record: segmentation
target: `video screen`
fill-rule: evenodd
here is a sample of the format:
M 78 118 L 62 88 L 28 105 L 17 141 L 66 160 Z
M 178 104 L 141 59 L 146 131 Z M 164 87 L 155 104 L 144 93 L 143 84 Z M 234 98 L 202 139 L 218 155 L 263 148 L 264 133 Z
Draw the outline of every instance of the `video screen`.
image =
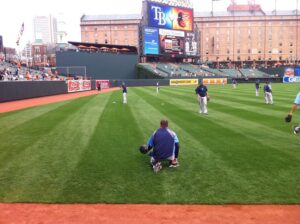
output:
M 159 37 L 158 30 L 157 28 L 153 28 L 145 27 L 144 30 L 144 55 L 151 54 L 155 55 L 159 54 Z
M 194 33 L 186 33 L 185 42 L 185 54 L 189 56 L 194 56 L 198 55 L 198 47 L 196 37 Z
M 160 53 L 163 54 L 168 54 L 183 55 L 184 53 L 184 32 L 180 31 L 168 30 L 163 29 L 159 29 L 160 47 Z
M 193 10 L 191 9 L 180 8 L 171 6 L 154 3 L 148 2 L 148 26 L 153 27 L 168 29 L 180 30 L 187 31 L 193 31 Z

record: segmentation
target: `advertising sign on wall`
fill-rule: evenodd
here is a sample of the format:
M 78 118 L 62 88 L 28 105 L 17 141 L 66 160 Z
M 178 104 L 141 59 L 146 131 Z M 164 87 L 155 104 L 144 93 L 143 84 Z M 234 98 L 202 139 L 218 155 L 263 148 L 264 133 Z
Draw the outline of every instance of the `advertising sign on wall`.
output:
M 89 80 L 69 80 L 67 81 L 68 87 L 68 92 L 72 92 L 85 91 L 91 90 L 91 81 Z
M 148 26 L 153 27 L 169 29 L 188 31 L 192 31 L 193 29 L 193 10 L 191 9 L 180 8 L 167 5 L 160 4 L 148 2 Z
M 163 54 L 168 54 L 183 55 L 184 53 L 184 32 L 182 31 L 169 30 L 163 29 L 159 29 L 160 45 L 160 53 Z
M 283 83 L 291 83 L 295 82 L 299 83 L 300 81 L 300 67 L 295 67 L 297 68 L 286 68 L 285 71 L 283 78 Z
M 294 68 L 286 68 L 284 74 L 284 76 L 294 76 Z
M 217 78 L 213 79 L 204 79 L 202 80 L 203 84 L 207 85 L 208 84 L 216 84 L 218 85 L 223 84 L 221 85 L 227 84 L 227 78 Z
M 170 79 L 170 86 L 186 85 L 198 85 L 198 79 Z
M 155 55 L 159 54 L 159 46 L 158 33 L 158 29 L 156 28 L 151 28 L 147 27 L 145 28 L 144 29 L 144 53 L 145 55 L 149 54 L 153 54 Z
M 100 84 L 101 89 L 111 88 L 110 87 L 110 81 L 108 80 L 96 80 L 95 84 L 96 90 L 98 88 L 98 84 Z
M 296 83 L 294 82 L 299 83 L 300 81 L 300 76 L 284 76 L 283 79 L 283 83 Z

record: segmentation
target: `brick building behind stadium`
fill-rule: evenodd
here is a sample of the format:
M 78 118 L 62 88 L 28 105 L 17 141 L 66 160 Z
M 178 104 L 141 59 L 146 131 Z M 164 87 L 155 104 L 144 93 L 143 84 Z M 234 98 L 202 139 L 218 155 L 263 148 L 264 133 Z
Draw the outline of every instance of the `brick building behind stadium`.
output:
M 229 6 L 225 12 L 204 13 L 194 12 L 194 25 L 200 34 L 199 43 L 199 53 L 201 61 L 224 62 L 229 63 L 233 62 L 238 63 L 276 63 L 280 62 L 284 63 L 291 62 L 295 62 L 300 60 L 300 23 L 299 10 L 287 11 L 278 11 L 266 12 L 261 9 L 260 5 L 235 5 Z M 130 14 L 126 15 L 83 15 L 81 18 L 81 42 L 114 44 L 135 46 L 139 48 L 139 27 L 143 16 L 139 14 Z

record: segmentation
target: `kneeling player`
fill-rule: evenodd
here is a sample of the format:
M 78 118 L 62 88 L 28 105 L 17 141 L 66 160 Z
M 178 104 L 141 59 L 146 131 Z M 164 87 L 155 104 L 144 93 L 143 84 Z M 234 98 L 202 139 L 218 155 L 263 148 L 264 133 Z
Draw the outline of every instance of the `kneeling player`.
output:
M 165 160 L 169 160 L 169 167 L 178 167 L 179 165 L 178 161 L 179 147 L 179 141 L 177 136 L 175 132 L 174 132 L 168 128 L 168 121 L 166 120 L 161 120 L 160 124 L 160 128 L 159 128 L 153 133 L 148 141 L 147 152 L 151 150 L 152 148 L 152 152 L 150 154 L 151 157 L 150 162 L 153 168 L 153 172 L 158 172 L 162 167 L 161 161 Z

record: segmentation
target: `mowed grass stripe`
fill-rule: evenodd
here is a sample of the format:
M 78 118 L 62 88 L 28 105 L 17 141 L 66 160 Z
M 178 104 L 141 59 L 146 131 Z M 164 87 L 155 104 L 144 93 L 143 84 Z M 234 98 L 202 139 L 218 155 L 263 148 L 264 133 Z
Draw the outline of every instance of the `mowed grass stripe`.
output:
M 246 96 L 248 100 L 255 99 L 261 99 L 263 103 L 264 101 L 263 84 L 261 87 L 260 92 L 260 96 L 258 97 L 255 96 L 255 89 L 254 84 L 241 84 L 235 89 L 230 85 L 221 86 L 219 85 L 207 85 L 208 89 L 208 91 L 212 94 L 216 93 L 220 93 L 233 96 L 235 95 Z M 272 84 L 274 98 L 277 102 L 277 100 L 289 102 L 294 99 L 296 93 L 300 91 L 300 85 L 298 84 L 281 84 L 275 83 L 277 84 Z M 191 87 L 179 87 L 181 88 L 185 91 L 190 92 Z M 191 88 L 193 88 L 193 91 L 196 87 L 197 86 Z M 177 87 L 173 87 L 171 88 L 175 88 Z
M 73 115 L 73 113 L 76 113 L 77 109 L 81 107 L 88 102 L 92 98 L 81 98 L 69 102 L 69 103 L 61 105 L 55 109 L 39 115 L 35 117 L 33 115 L 32 119 L 25 122 L 6 132 L 6 135 L 1 135 L 0 138 L 1 145 L 0 150 L 0 168 L 6 166 L 4 165 L 12 159 L 15 156 L 19 154 L 28 147 L 36 142 L 40 138 L 47 135 L 52 130 L 61 122 Z M 22 111 L 18 112 L 21 113 Z
M 246 138 L 238 133 L 235 133 L 228 129 L 220 128 L 215 123 L 213 128 L 209 122 L 200 118 L 202 125 L 203 126 L 212 133 L 222 132 L 223 136 L 218 136 L 218 141 L 211 136 L 207 136 L 204 129 L 201 138 L 204 144 L 216 153 L 219 153 L 222 158 L 238 171 L 241 170 L 246 179 L 248 179 L 247 183 L 240 183 L 247 185 L 251 188 L 249 201 L 261 200 L 263 198 L 256 198 L 257 185 L 264 186 L 263 193 L 263 197 L 271 198 L 275 194 L 285 195 L 286 188 L 282 186 L 278 186 L 279 179 L 282 179 L 290 182 L 291 191 L 287 197 L 292 202 L 299 200 L 299 194 L 297 195 L 297 181 L 295 177 L 296 173 L 294 169 L 299 170 L 298 161 L 290 161 L 291 157 L 284 155 L 285 159 L 277 156 L 272 156 L 272 149 L 267 146 Z M 177 108 L 177 113 L 172 113 L 173 118 L 174 120 L 174 116 L 178 119 L 177 124 L 183 116 L 176 116 L 181 112 L 190 118 L 194 117 L 193 114 Z M 186 126 L 185 130 L 188 131 L 193 127 L 196 120 L 192 121 L 187 119 L 179 126 Z M 283 175 L 281 178 L 277 177 L 274 181 L 274 177 L 277 173 L 278 168 L 288 176 Z M 231 142 L 226 141 L 226 135 L 231 132 L 231 136 L 235 136 L 235 140 Z M 170 109 L 174 106 L 166 100 L 165 103 L 166 108 Z M 293 170 L 287 169 L 286 164 L 287 162 L 292 163 Z M 234 144 L 239 145 L 240 149 L 237 148 Z M 293 198 L 296 194 L 298 199 Z M 256 177 L 257 173 L 259 173 L 259 177 Z M 252 149 L 248 149 L 250 145 Z M 256 173 L 252 171 L 256 169 Z M 153 105 L 156 103 L 153 100 Z M 279 203 L 280 199 L 276 202 Z
M 232 95 L 237 94 L 243 96 L 249 96 L 248 100 L 249 99 L 254 99 L 256 98 L 261 100 L 261 102 L 264 102 L 264 98 L 263 85 L 261 88 L 259 92 L 260 96 L 258 97 L 255 96 L 255 90 L 254 85 L 250 84 L 242 84 L 240 85 L 239 85 L 238 89 L 228 88 L 223 88 L 220 86 L 209 86 L 209 89 L 211 89 L 216 92 L 228 95 L 228 94 Z M 299 86 L 299 84 L 285 84 L 287 85 L 277 83 L 272 85 L 274 102 L 275 101 L 280 101 L 284 102 L 289 103 L 293 100 L 297 92 L 300 91 Z
M 120 103 L 121 96 L 121 92 L 113 92 L 105 109 L 96 127 L 94 135 L 91 138 L 88 148 L 83 155 L 78 167 L 73 172 L 67 183 L 63 193 L 59 199 L 63 202 L 104 203 L 150 203 L 153 201 L 159 201 L 162 194 L 162 177 L 154 177 L 152 172 L 145 172 L 145 163 L 142 159 L 138 147 L 142 142 L 143 136 L 142 128 L 134 119 L 130 105 L 124 105 Z M 133 105 L 134 99 L 130 98 L 129 100 Z
M 73 113 L 65 114 L 66 119 L 59 121 L 55 128 L 36 139 L 34 143 L 16 155 L 8 161 L 5 167 L 0 170 L 0 179 L 3 180 L 1 187 L 1 201 L 12 202 L 51 202 L 60 195 L 67 177 L 77 165 L 82 153 L 85 149 L 90 137 L 91 137 L 98 122 L 98 118 L 101 114 L 107 102 L 107 97 L 99 95 L 84 98 L 72 102 L 79 106 L 76 109 L 70 105 L 74 109 Z M 66 132 L 66 127 L 70 130 Z
M 238 96 L 234 96 L 235 102 L 233 102 L 232 98 L 227 98 L 223 96 L 219 97 L 213 97 L 209 104 L 209 108 L 210 112 L 214 110 L 221 110 L 225 113 L 234 114 L 242 118 L 246 118 L 250 120 L 257 121 L 257 115 L 262 116 L 261 123 L 265 123 L 271 120 L 273 121 L 277 120 L 279 122 L 273 122 L 272 126 L 280 125 L 283 118 L 287 112 L 283 113 L 281 109 L 277 109 L 280 111 L 274 111 L 274 107 L 275 108 L 279 107 L 274 105 L 257 104 L 257 106 L 252 105 L 252 106 L 247 104 L 247 101 L 243 101 L 241 104 L 239 100 L 241 98 Z M 181 94 L 177 91 L 173 92 L 171 90 L 165 89 L 166 94 L 169 94 L 170 98 L 176 98 L 184 100 L 192 99 L 190 100 L 194 101 L 197 105 L 197 99 L 195 95 L 189 93 Z M 282 119 L 279 121 L 279 117 Z
M 64 101 L 62 102 L 56 103 L 43 106 L 41 106 L 20 110 L 4 113 L 0 113 L 0 127 L 1 127 L 0 131 L 0 135 L 4 135 L 10 130 L 28 121 L 44 114 L 70 102 L 71 101 Z
M 169 120 L 170 126 L 179 136 L 181 149 L 180 150 L 180 167 L 174 170 L 173 168 L 164 168 L 159 175 L 164 175 L 164 186 L 163 190 L 164 194 L 162 198 L 162 203 L 199 203 L 200 200 L 203 203 L 213 203 L 217 200 L 221 203 L 226 201 L 227 195 L 222 195 L 222 189 L 231 188 L 236 188 L 239 182 L 239 178 L 232 179 L 231 176 L 237 176 L 237 173 L 225 164 L 223 160 L 206 147 L 200 141 L 178 125 L 176 120 L 172 120 L 168 114 L 164 114 L 149 104 L 144 100 L 145 96 L 144 94 L 134 89 L 134 94 L 138 94 L 139 100 L 139 106 L 134 105 L 135 110 L 134 115 L 138 123 L 143 124 L 143 129 L 144 133 L 148 133 L 144 139 L 148 139 L 152 132 L 158 128 L 160 119 L 165 118 Z M 149 157 L 145 157 L 145 167 L 149 162 Z M 236 197 L 240 196 L 238 192 L 234 192 Z M 238 189 L 242 192 L 247 189 Z M 164 103 L 159 105 L 164 108 Z M 150 173 L 150 168 L 146 170 Z M 217 175 L 219 179 L 214 178 Z M 143 111 L 139 109 L 143 107 Z M 147 110 L 147 114 L 143 112 Z M 221 185 L 226 184 L 226 187 Z M 187 179 L 184 181 L 180 180 Z
M 210 94 L 212 100 L 219 99 L 227 101 L 231 101 L 233 103 L 238 103 L 245 104 L 248 106 L 252 106 L 265 105 L 263 96 L 256 97 L 251 94 L 247 93 L 246 94 L 242 94 L 239 92 L 235 92 L 235 89 L 231 90 L 232 89 L 226 89 L 230 91 L 223 92 L 218 89 L 215 88 L 211 90 L 210 85 L 209 88 L 209 96 Z M 277 106 L 272 108 L 272 111 L 276 110 L 278 111 L 283 109 L 287 110 L 291 107 L 292 99 L 288 100 L 288 99 L 281 101 L 286 103 L 283 107 L 282 104 L 279 104 L 280 101 L 274 99 L 275 105 Z M 185 93 L 192 95 L 195 93 L 194 88 L 189 88 L 191 89 L 185 89 L 184 92 Z M 162 91 L 171 91 L 172 93 L 172 88 L 166 88 Z M 224 86 L 219 86 L 220 90 L 222 88 Z
M 237 109 L 230 107 L 230 113 L 227 112 L 226 107 L 222 106 L 218 107 L 215 106 L 214 100 L 212 103 L 209 103 L 209 114 L 213 117 L 213 121 L 227 128 L 231 128 L 245 134 L 249 138 L 259 141 L 272 147 L 277 150 L 284 150 L 287 154 L 289 151 L 284 148 L 278 149 L 278 145 L 277 140 L 281 138 L 281 145 L 288 145 L 298 151 L 298 140 L 291 132 L 291 124 L 287 124 L 281 120 L 277 121 L 273 121 L 264 123 L 259 120 L 265 121 L 265 118 L 259 114 L 251 113 L 254 119 L 249 118 L 247 114 L 245 116 L 239 117 L 235 114 Z M 177 92 L 174 94 L 168 91 L 166 94 L 168 98 L 168 102 L 171 102 L 180 106 L 184 109 L 194 112 L 198 112 L 198 106 L 197 102 L 194 98 L 187 95 L 186 97 Z M 245 114 L 248 111 L 241 111 L 243 112 L 238 114 Z M 279 125 L 274 128 L 274 124 Z
M 272 120 L 268 124 L 268 126 L 262 124 L 261 120 L 265 120 L 265 118 L 259 114 L 256 114 L 257 116 L 254 116 L 255 114 L 251 112 L 250 114 L 253 115 L 255 119 L 250 119 L 248 114 L 240 119 L 239 120 L 234 112 L 239 109 L 232 108 L 233 113 L 226 113 L 226 107 L 224 112 L 224 108 L 223 104 L 220 108 L 215 108 L 215 102 L 209 104 L 209 111 L 213 113 L 213 117 L 216 117 L 214 112 L 220 111 L 224 117 L 226 115 L 225 120 L 222 116 L 220 119 L 224 123 L 230 127 L 235 125 L 233 124 L 242 124 L 247 121 L 249 125 L 245 124 L 243 132 L 248 132 L 246 131 L 254 125 L 256 125 L 252 131 L 254 132 L 263 128 L 267 128 L 270 133 L 277 133 L 278 137 L 284 135 L 288 133 L 287 141 L 289 142 L 296 139 L 295 136 L 290 135 L 290 125 L 286 125 L 281 119 L 279 122 L 275 122 Z M 173 95 L 169 90 L 166 94 L 168 98 L 168 102 L 172 102 L 172 103 L 180 105 L 184 105 L 183 109 L 194 111 L 198 111 L 198 105 L 195 97 L 195 101 L 190 95 L 184 96 L 176 90 Z M 274 128 L 274 123 L 277 124 L 279 128 Z M 246 111 L 242 111 L 242 114 L 248 112 Z M 183 103 L 178 102 L 179 99 Z M 214 109 L 210 109 L 212 105 Z M 284 127 L 284 130 L 281 129 Z M 239 112 L 238 110 L 238 114 L 240 114 Z
M 249 94 L 226 93 L 222 92 L 217 92 L 212 94 L 214 95 L 212 96 L 223 99 L 224 98 L 230 99 L 234 102 L 236 102 L 238 101 L 242 103 L 246 103 L 250 105 L 260 105 L 265 104 L 264 94 L 259 94 L 261 95 L 257 97 Z M 293 101 L 295 94 L 294 95 L 294 96 L 289 98 L 287 97 L 277 97 L 276 94 L 273 94 L 273 101 L 276 106 L 277 107 L 273 108 L 274 110 L 287 109 L 288 109 Z M 237 97 L 238 95 L 238 99 Z
M 237 108 L 233 106 L 229 107 L 227 105 L 231 104 L 231 101 L 225 102 L 227 101 L 217 100 L 217 102 L 221 102 L 221 105 L 217 104 L 216 105 L 216 100 L 214 100 L 208 104 L 210 116 L 212 114 L 214 118 L 217 118 L 215 112 L 219 112 L 223 115 L 219 118 L 220 124 L 223 123 L 229 127 L 234 127 L 234 124 L 239 125 L 244 125 L 244 128 L 240 131 L 246 134 L 249 130 L 254 135 L 259 135 L 261 129 L 266 130 L 270 134 L 264 133 L 267 135 L 262 134 L 265 139 L 269 139 L 276 140 L 276 138 L 282 138 L 282 135 L 286 137 L 282 139 L 282 143 L 295 146 L 297 148 L 298 144 L 295 137 L 291 133 L 291 126 L 294 124 L 287 124 L 283 122 L 283 118 L 284 114 L 279 113 L 280 117 L 272 117 L 262 114 L 255 113 L 258 111 L 266 110 L 266 113 L 272 114 L 273 112 L 268 110 L 269 108 L 273 109 L 267 105 L 259 105 L 259 108 L 256 108 L 252 111 L 245 110 L 241 110 L 240 107 Z M 171 99 L 181 100 L 191 105 L 187 106 L 185 104 L 185 108 L 189 108 L 193 111 L 198 111 L 198 106 L 196 98 L 190 96 L 190 94 L 181 94 L 176 91 L 174 93 L 167 91 L 170 100 Z M 247 124 L 248 119 L 251 123 Z M 269 144 L 273 145 L 274 141 Z M 290 144 L 294 142 L 296 144 Z

